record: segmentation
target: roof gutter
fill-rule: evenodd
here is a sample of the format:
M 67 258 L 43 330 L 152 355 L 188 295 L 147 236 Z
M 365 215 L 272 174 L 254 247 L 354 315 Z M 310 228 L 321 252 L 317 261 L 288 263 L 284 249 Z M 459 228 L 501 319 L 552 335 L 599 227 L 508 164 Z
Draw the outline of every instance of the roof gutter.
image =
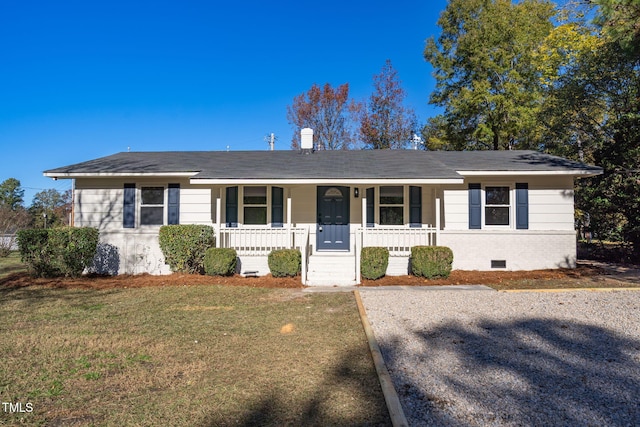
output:
M 224 179 L 192 178 L 190 184 L 209 185 L 280 185 L 311 184 L 322 185 L 326 184 L 333 185 L 343 184 L 360 185 L 409 185 L 432 184 L 460 184 L 464 183 L 464 178 L 414 178 L 410 179 L 404 178 L 379 178 L 373 179 L 335 178 L 321 179 L 323 178 L 303 179 L 288 178 L 280 179 L 262 179 L 258 178 Z
M 553 170 L 545 171 L 506 171 L 484 170 L 486 171 L 478 170 L 457 170 L 456 172 L 463 176 L 542 176 L 566 176 L 587 177 L 596 176 L 602 174 L 603 170 L 569 170 L 551 171 Z
M 99 178 L 104 177 L 108 178 L 115 177 L 185 177 L 191 177 L 197 174 L 199 172 L 173 172 L 151 173 L 136 173 L 132 172 L 114 173 L 108 173 L 104 172 L 100 173 L 67 172 L 60 173 L 58 172 L 44 172 L 43 175 L 54 179 L 64 179 L 87 178 Z

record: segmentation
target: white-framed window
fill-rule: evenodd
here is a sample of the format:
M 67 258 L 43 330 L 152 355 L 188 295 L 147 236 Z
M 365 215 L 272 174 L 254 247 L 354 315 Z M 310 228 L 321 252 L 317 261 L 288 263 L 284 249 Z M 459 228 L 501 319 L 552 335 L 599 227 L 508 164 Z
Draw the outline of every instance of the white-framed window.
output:
M 469 229 L 494 229 L 499 228 L 524 230 L 529 229 L 529 184 L 525 182 L 506 182 L 491 182 L 486 184 L 474 183 L 468 183 L 469 223 Z
M 403 186 L 381 186 L 379 189 L 379 225 L 404 225 L 404 190 Z
M 245 186 L 243 189 L 243 202 L 244 224 L 251 225 L 267 225 L 267 186 Z
M 164 225 L 165 198 L 165 188 L 162 186 L 142 186 L 140 189 L 140 225 Z
M 487 185 L 484 189 L 484 224 L 487 226 L 511 226 L 511 198 L 511 187 L 504 185 Z

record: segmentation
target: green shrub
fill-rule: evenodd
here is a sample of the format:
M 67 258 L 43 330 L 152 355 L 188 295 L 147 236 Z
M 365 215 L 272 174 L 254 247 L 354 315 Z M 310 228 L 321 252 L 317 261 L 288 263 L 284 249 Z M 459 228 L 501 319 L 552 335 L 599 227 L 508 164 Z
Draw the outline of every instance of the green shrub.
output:
M 234 248 L 210 248 L 205 251 L 204 262 L 204 270 L 205 274 L 213 276 L 225 276 L 232 275 L 235 273 L 237 262 L 237 254 Z
M 361 254 L 361 261 L 360 268 L 362 277 L 372 280 L 378 279 L 384 276 L 388 267 L 389 253 L 388 249 L 383 247 L 363 247 Z
M 212 227 L 204 225 L 168 225 L 160 227 L 159 238 L 159 244 L 165 258 L 165 262 L 169 265 L 172 271 L 176 272 L 193 274 L 194 273 L 202 273 L 204 269 L 203 264 L 206 250 L 214 246 L 215 242 L 214 231 Z
M 447 247 L 437 246 L 415 246 L 411 248 L 411 270 L 414 275 L 427 278 L 448 277 L 452 269 L 453 253 L 451 249 Z
M 51 264 L 51 252 L 48 245 L 48 229 L 22 229 L 17 232 L 17 240 L 22 262 L 25 263 L 30 274 L 35 277 L 48 277 L 57 275 Z
M 22 261 L 26 264 L 31 275 L 38 277 L 45 277 L 66 276 L 77 277 L 81 275 L 85 269 L 91 265 L 96 254 L 99 237 L 98 229 L 87 227 L 78 228 L 70 227 L 61 227 L 49 229 L 27 229 L 18 231 L 18 243 Z
M 97 249 L 99 238 L 99 233 L 97 229 L 88 227 L 77 228 L 71 227 L 62 227 L 58 228 L 49 229 L 49 245 L 52 251 L 53 257 L 52 261 L 53 266 L 65 276 L 77 277 L 81 275 L 86 268 L 92 265 Z
M 301 270 L 301 252 L 297 249 L 282 249 L 271 251 L 268 256 L 268 263 L 270 271 L 273 277 L 292 277 L 297 275 Z

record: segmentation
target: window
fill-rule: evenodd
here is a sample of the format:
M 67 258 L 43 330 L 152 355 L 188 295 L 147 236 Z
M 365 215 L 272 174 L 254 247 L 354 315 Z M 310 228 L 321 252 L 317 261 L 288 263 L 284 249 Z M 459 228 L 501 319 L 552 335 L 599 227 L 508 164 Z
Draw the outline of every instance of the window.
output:
M 164 221 L 164 187 L 141 187 L 140 225 L 163 225 Z
M 487 186 L 485 189 L 485 225 L 504 225 L 508 226 L 510 223 L 510 188 L 506 186 Z
M 379 203 L 380 215 L 380 225 L 402 225 L 404 222 L 404 211 L 403 207 L 404 203 L 403 190 L 403 186 L 389 186 L 385 187 L 380 187 Z
M 257 187 L 249 187 L 244 187 L 243 203 L 244 205 L 244 224 L 253 225 L 263 225 L 267 224 L 267 189 L 265 186 Z

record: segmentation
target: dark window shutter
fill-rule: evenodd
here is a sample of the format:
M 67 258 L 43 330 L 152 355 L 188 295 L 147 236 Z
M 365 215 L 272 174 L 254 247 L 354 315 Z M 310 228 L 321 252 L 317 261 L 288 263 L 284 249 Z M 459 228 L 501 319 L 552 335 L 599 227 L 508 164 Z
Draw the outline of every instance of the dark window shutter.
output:
M 226 227 L 237 227 L 238 223 L 238 186 L 232 187 L 226 187 Z
M 529 227 L 528 216 L 529 218 L 528 197 L 528 183 L 516 183 L 516 229 L 528 229 Z
M 470 183 L 468 188 L 469 200 L 469 229 L 481 229 L 481 185 L 476 183 Z
M 284 221 L 284 209 L 283 188 L 279 187 L 272 187 L 272 196 L 271 221 L 272 227 L 283 227 Z
M 375 192 L 373 187 L 366 189 L 366 227 L 374 227 L 375 203 Z
M 180 204 L 180 184 L 168 184 L 168 224 L 179 224 L 180 222 L 179 216 Z
M 136 194 L 136 185 L 131 183 L 125 183 L 124 186 L 123 218 L 123 228 L 135 228 Z
M 422 188 L 418 186 L 410 186 L 409 193 L 409 201 L 410 227 L 422 227 Z

